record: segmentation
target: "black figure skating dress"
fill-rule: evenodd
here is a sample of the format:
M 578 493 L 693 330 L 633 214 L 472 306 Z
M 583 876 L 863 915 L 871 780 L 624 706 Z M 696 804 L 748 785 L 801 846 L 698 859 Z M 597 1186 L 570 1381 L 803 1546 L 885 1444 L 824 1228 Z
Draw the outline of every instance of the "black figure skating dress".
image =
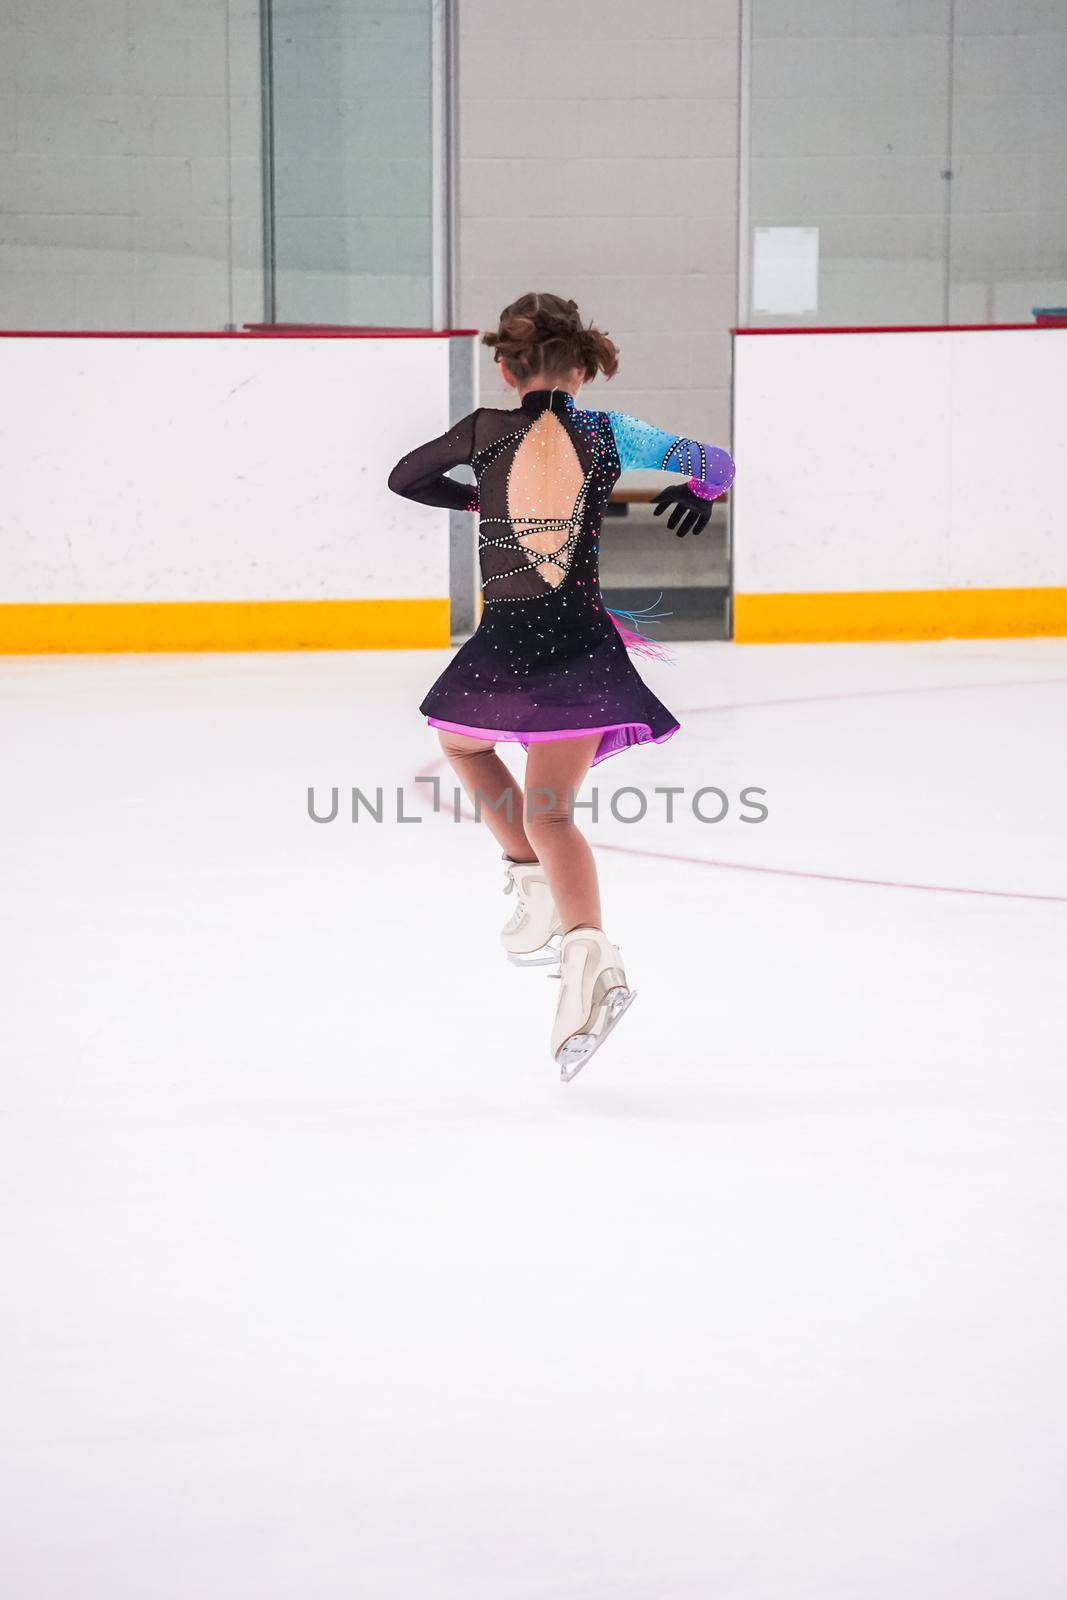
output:
M 637 675 L 628 650 L 648 643 L 621 625 L 603 603 L 598 575 L 598 544 L 604 507 L 622 470 L 639 467 L 690 473 L 689 489 L 706 501 L 724 492 L 733 478 L 733 461 L 725 450 L 664 432 L 626 414 L 580 409 L 567 391 L 556 389 L 527 392 L 517 410 L 479 408 L 444 435 L 406 454 L 389 477 L 391 489 L 423 504 L 478 513 L 483 610 L 479 625 L 429 691 L 419 708 L 433 726 L 489 740 L 533 742 L 601 733 L 593 764 L 631 745 L 668 739 L 680 724 Z M 473 467 L 477 488 L 449 479 L 447 471 L 463 462 Z

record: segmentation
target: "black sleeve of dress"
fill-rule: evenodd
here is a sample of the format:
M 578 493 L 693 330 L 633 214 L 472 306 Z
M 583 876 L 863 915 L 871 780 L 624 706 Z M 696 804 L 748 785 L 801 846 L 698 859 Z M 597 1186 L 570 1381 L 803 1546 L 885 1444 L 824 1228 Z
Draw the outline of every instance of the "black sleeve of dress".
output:
M 445 434 L 418 447 L 402 457 L 389 475 L 388 487 L 396 493 L 425 505 L 454 510 L 474 510 L 477 506 L 477 490 L 473 484 L 463 484 L 446 476 L 448 469 L 463 464 L 469 464 L 474 453 L 474 439 L 476 411 L 460 421 Z

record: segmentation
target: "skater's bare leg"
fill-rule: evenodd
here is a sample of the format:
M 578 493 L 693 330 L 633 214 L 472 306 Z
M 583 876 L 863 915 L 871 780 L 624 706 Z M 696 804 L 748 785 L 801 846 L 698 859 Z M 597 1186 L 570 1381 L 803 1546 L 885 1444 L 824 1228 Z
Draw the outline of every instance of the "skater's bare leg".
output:
M 518 862 L 529 862 L 538 858 L 524 828 L 522 791 L 492 745 L 467 736 L 443 731 L 439 733 L 441 747 L 466 793 L 506 854 Z
M 526 835 L 546 873 L 558 911 L 564 934 L 578 927 L 601 928 L 601 909 L 597 873 L 592 851 L 570 815 L 570 802 L 578 793 L 590 767 L 601 737 L 599 733 L 586 737 L 533 743 L 529 746 L 526 774 L 526 802 L 524 811 Z

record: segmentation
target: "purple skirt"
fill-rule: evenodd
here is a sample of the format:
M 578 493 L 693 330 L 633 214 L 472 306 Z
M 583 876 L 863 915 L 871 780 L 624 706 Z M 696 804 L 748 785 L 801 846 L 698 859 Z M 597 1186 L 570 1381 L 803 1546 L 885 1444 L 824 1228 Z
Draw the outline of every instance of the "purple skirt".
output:
M 525 605 L 485 607 L 478 629 L 456 654 L 419 706 L 431 726 L 490 742 L 517 742 L 527 748 L 533 743 L 600 734 L 592 765 L 634 745 L 663 742 L 678 730 L 679 723 L 640 678 L 617 626 L 600 601 L 583 605 L 572 600 L 564 628 L 559 626 L 555 607 L 536 600 Z

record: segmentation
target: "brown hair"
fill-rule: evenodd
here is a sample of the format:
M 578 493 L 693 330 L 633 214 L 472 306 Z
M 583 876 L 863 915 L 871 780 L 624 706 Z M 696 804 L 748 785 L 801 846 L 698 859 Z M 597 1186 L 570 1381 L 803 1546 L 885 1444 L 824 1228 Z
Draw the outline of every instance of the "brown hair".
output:
M 492 348 L 496 362 L 505 361 L 513 376 L 522 383 L 540 372 L 548 376 L 560 376 L 576 369 L 583 371 L 585 381 L 592 381 L 599 370 L 610 379 L 618 370 L 618 349 L 610 338 L 592 325 L 584 325 L 575 302 L 552 294 L 527 293 L 522 296 L 501 312 L 497 332 L 483 334 L 482 342 Z

